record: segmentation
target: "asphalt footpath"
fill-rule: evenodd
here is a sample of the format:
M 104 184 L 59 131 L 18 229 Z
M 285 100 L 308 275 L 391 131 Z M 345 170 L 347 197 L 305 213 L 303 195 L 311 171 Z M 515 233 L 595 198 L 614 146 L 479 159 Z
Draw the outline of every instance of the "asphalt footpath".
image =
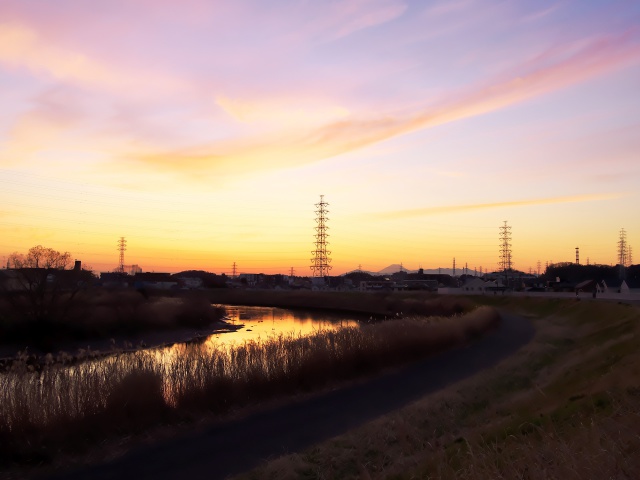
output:
M 314 444 L 342 434 L 371 420 L 402 407 L 452 384 L 493 366 L 513 354 L 533 338 L 535 332 L 530 320 L 503 312 L 498 327 L 467 345 L 438 354 L 404 368 L 375 377 L 369 380 L 237 419 L 220 423 L 207 429 L 181 435 L 150 445 L 139 447 L 110 462 L 87 466 L 73 471 L 59 472 L 45 478 L 58 480 L 93 479 L 172 479 L 176 478 L 203 479 L 220 479 L 249 470 L 267 460 L 289 453 L 300 451 Z

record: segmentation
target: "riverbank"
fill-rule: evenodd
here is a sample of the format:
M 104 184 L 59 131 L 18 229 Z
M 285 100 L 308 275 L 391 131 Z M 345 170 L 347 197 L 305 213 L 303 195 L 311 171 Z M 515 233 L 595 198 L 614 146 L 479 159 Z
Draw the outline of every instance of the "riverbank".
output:
M 86 478 L 103 479 L 127 476 L 160 480 L 180 477 L 222 479 L 288 451 L 297 451 L 317 442 L 331 438 L 374 418 L 411 403 L 430 393 L 490 366 L 514 352 L 531 339 L 534 332 L 530 322 L 521 317 L 506 315 L 496 328 L 471 342 L 399 368 L 388 368 L 383 373 L 360 380 L 341 384 L 339 388 L 329 388 L 317 394 L 300 396 L 196 428 L 183 430 L 178 438 L 170 438 L 140 447 L 119 458 L 67 474 L 59 474 L 52 478 L 68 480 Z M 319 468 L 313 471 L 295 471 L 286 476 L 275 475 L 264 478 L 342 478 L 338 475 L 324 475 L 325 470 Z
M 65 316 L 58 318 L 33 319 L 10 307 L 6 299 L 0 298 L 0 358 L 9 358 L 21 353 L 38 356 L 61 353 L 76 354 L 80 349 L 84 351 L 130 351 L 138 346 L 157 346 L 184 341 L 209 333 L 228 331 L 234 328 L 223 322 L 224 310 L 215 306 L 222 304 L 247 305 L 326 311 L 349 314 L 364 319 L 398 318 L 415 315 L 426 316 L 448 316 L 466 313 L 474 309 L 474 303 L 463 297 L 442 297 L 426 292 L 392 293 L 287 291 L 263 290 L 224 289 L 189 291 L 152 291 L 92 289 L 78 293 L 69 304 Z M 65 303 L 63 296 L 59 301 Z
M 60 454 L 77 455 L 98 442 L 115 441 L 120 435 L 138 435 L 161 424 L 176 424 L 213 412 L 220 413 L 280 396 L 312 391 L 338 381 L 343 381 L 426 356 L 464 342 L 494 326 L 498 318 L 492 309 L 483 308 L 462 316 L 449 318 L 409 319 L 376 323 L 360 328 L 347 328 L 333 332 L 320 332 L 308 337 L 280 336 L 262 344 L 251 342 L 228 349 L 213 350 L 197 345 L 186 346 L 168 367 L 143 352 L 119 356 L 97 367 L 90 364 L 73 373 L 54 366 L 38 373 L 38 382 L 31 381 L 34 373 L 17 367 L 0 376 L 1 441 L 0 466 L 54 463 Z
M 6 298 L 0 297 L 1 314 L 0 319 L 0 358 L 15 356 L 19 352 L 40 356 L 62 352 L 74 354 L 78 349 L 89 350 L 130 350 L 141 344 L 156 345 L 189 339 L 206 332 L 225 331 L 233 328 L 224 322 L 224 309 L 211 304 L 206 295 L 200 292 L 178 292 L 170 294 L 150 294 L 145 291 L 92 289 L 80 292 L 70 302 L 64 315 L 35 318 L 15 308 L 8 307 Z
M 378 319 L 414 316 L 448 316 L 466 313 L 474 309 L 476 305 L 475 300 L 464 297 L 442 296 L 425 291 L 403 292 L 366 292 L 352 291 L 344 292 L 299 290 L 295 291 L 234 289 L 219 289 L 209 291 L 207 295 L 211 303 L 256 306 L 267 306 L 294 309 L 298 308 L 324 310 L 368 316 Z
M 534 340 L 515 355 L 492 369 L 339 436 L 299 452 L 275 458 L 253 471 L 238 476 L 242 480 L 277 478 L 341 478 L 345 479 L 420 478 L 446 479 L 525 478 L 535 479 L 558 478 L 573 480 L 610 478 L 635 479 L 640 468 L 640 355 L 640 310 L 637 306 L 555 299 L 530 299 L 485 297 L 483 301 L 501 309 L 528 316 L 537 328 Z

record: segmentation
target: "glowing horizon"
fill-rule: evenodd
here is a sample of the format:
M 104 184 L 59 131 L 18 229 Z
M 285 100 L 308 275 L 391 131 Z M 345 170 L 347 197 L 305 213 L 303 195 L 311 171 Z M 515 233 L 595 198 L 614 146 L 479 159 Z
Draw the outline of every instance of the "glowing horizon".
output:
M 499 262 L 498 229 L 505 219 L 512 226 L 514 268 L 525 271 L 547 262 L 572 261 L 576 245 L 585 263 L 615 264 L 619 230 L 625 228 L 629 245 L 640 243 L 640 224 L 634 219 L 640 193 L 640 6 L 621 0 L 519 2 L 513 5 L 482 0 L 432 1 L 414 4 L 401 0 L 351 0 L 305 4 L 278 0 L 267 5 L 251 0 L 237 2 L 116 0 L 97 10 L 78 0 L 43 2 L 8 0 L 0 4 L 0 201 L 0 260 L 38 244 L 68 252 L 97 271 L 111 271 L 118 265 L 117 239 L 127 237 L 126 263 L 140 265 L 145 272 L 196 269 L 228 274 L 234 261 L 242 272 L 308 275 L 314 239 L 314 205 L 322 193 L 329 204 L 329 235 L 333 275 L 361 268 L 372 272 L 400 262 L 408 269 L 450 268 L 454 256 L 458 264 L 493 271 Z

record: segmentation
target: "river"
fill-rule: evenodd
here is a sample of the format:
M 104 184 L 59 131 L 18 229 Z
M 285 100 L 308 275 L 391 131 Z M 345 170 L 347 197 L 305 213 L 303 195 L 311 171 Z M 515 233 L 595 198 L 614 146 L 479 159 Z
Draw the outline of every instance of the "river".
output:
M 227 322 L 234 326 L 243 326 L 237 330 L 230 332 L 212 334 L 209 338 L 213 341 L 228 343 L 242 343 L 248 340 L 263 340 L 276 335 L 284 334 L 307 335 L 320 330 L 327 330 L 350 326 L 358 326 L 359 322 L 354 314 L 350 315 L 319 311 L 299 310 L 294 310 L 271 307 L 224 305 L 226 311 Z

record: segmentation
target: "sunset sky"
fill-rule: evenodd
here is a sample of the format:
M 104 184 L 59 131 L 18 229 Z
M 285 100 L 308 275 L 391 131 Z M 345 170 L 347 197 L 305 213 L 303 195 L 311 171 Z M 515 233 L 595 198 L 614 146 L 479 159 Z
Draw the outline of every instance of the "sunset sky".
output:
M 454 256 L 459 267 L 497 269 L 499 258 L 499 228 L 506 219 L 512 227 L 513 267 L 527 271 L 539 262 L 573 261 L 579 245 L 582 263 L 615 264 L 619 229 L 625 228 L 637 264 L 640 259 L 640 4 L 635 0 L 428 1 L 376 0 L 317 1 L 117 0 L 1 0 L 0 5 L 0 260 L 38 244 L 69 252 L 99 273 L 118 266 L 117 239 L 127 237 L 126 262 L 156 272 L 195 269 L 229 273 L 235 261 L 239 272 L 309 274 L 317 202 L 322 193 L 328 203 L 333 275 L 359 268 L 375 271 L 397 262 L 408 268 L 450 268 Z

